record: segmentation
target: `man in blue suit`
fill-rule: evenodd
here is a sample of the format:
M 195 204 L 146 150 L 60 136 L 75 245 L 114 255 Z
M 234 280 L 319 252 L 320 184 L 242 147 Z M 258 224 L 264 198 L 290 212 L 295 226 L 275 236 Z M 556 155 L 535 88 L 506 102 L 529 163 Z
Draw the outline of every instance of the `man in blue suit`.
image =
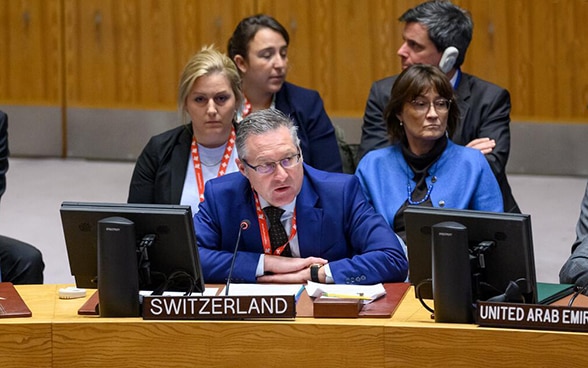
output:
M 314 169 L 303 162 L 295 126 L 289 118 L 277 110 L 270 109 L 253 112 L 238 126 L 236 142 L 238 157 L 237 162 L 240 172 L 213 179 L 206 184 L 205 197 L 194 220 L 204 278 L 207 283 L 219 283 L 227 280 L 238 233 L 243 228 L 231 280 L 238 282 L 303 283 L 309 280 L 322 283 L 363 284 L 404 281 L 407 275 L 407 261 L 400 242 L 386 222 L 367 202 L 356 177 L 347 174 L 329 173 Z M 276 240 L 275 233 L 281 233 L 282 239 Z M 278 212 L 276 222 L 271 218 Z

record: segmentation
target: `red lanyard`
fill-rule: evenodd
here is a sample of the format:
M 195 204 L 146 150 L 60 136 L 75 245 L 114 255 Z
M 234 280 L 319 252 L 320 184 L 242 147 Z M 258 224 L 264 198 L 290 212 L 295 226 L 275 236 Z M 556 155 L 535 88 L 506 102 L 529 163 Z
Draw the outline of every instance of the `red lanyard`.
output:
M 257 214 L 264 251 L 265 254 L 272 254 L 272 250 L 271 243 L 269 237 L 269 229 L 266 218 L 261 206 L 258 196 L 256 192 L 254 192 L 255 201 Z M 276 249 L 273 254 L 279 256 L 284 250 L 288 244 L 295 236 L 297 232 L 296 219 L 296 212 L 294 209 L 292 220 L 292 224 L 290 234 L 288 241 L 284 244 Z
M 244 96 L 243 108 L 241 112 L 241 118 L 244 118 L 251 113 L 252 108 L 251 104 L 244 95 L 243 98 Z
M 195 137 L 193 137 L 191 147 L 191 152 L 198 190 L 200 203 L 204 200 L 204 180 L 202 172 L 201 163 L 199 155 L 197 142 Z M 235 139 L 236 135 L 234 127 L 231 130 L 229 138 L 227 142 L 225 150 L 220 164 L 219 169 L 217 176 L 219 177 L 224 175 L 228 166 L 232 151 L 234 147 L 235 143 Z

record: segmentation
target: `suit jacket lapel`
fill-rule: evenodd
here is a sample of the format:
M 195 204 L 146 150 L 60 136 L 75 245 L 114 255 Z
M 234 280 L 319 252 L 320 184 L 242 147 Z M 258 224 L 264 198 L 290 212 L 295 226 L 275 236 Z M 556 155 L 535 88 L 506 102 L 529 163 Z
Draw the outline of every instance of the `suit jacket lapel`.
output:
M 188 161 L 190 157 L 190 153 L 192 137 L 192 128 L 190 124 L 189 129 L 184 129 L 180 135 L 176 144 L 176 148 L 172 150 L 172 157 L 170 161 L 171 167 L 170 191 L 171 203 L 180 203 Z
M 276 93 L 275 100 L 275 108 L 280 111 L 289 116 L 292 112 L 292 108 L 290 104 L 290 98 L 288 92 L 287 82 L 284 82 L 280 90 Z
M 241 215 L 241 219 L 247 219 L 250 221 L 250 225 L 248 229 L 243 231 L 241 244 L 247 244 L 246 250 L 251 252 L 262 253 L 264 252 L 261 236 L 259 223 L 259 219 L 258 219 L 252 190 L 248 180 L 243 177 L 243 182 L 240 183 L 245 185 L 242 190 L 243 195 L 237 196 L 237 205 L 240 209 L 239 214 Z
M 302 187 L 296 201 L 296 207 L 297 225 L 298 239 L 301 257 L 308 257 L 312 255 L 317 255 L 321 254 L 321 248 L 323 232 L 322 230 L 323 216 L 323 208 L 319 207 L 319 199 L 317 194 L 314 190 L 307 177 L 306 169 Z
M 468 118 L 471 105 L 470 99 L 471 95 L 470 84 L 470 79 L 468 74 L 462 73 L 460 82 L 458 86 L 456 91 L 457 97 L 457 103 L 460 113 L 460 120 L 452 139 L 456 142 L 460 144 L 466 144 L 470 142 L 462 142 L 464 137 L 468 135 L 464 133 L 468 128 L 468 122 L 465 120 Z

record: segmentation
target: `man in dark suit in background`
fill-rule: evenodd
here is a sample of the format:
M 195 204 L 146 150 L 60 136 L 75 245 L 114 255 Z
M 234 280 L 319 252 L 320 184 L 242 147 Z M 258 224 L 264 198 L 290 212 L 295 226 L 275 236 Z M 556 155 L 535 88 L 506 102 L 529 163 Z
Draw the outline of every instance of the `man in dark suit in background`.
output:
M 0 281 L 11 282 L 14 284 L 42 284 L 44 265 L 41 252 L 31 245 L 11 238 L 0 235 Z M 8 137 L 8 120 L 7 116 L 4 112 L 0 111 L 0 197 L 4 194 L 6 187 L 6 173 L 8 169 L 8 158 L 9 154 Z
M 559 275 L 561 283 L 566 283 L 575 284 L 582 287 L 588 287 L 588 183 L 580 208 L 580 215 L 576 227 L 576 239 L 572 245 L 572 253 L 561 269 Z
M 401 59 L 403 69 L 417 63 L 424 64 L 437 65 L 449 76 L 457 95 L 457 104 L 461 113 L 460 121 L 455 132 L 451 138 L 455 143 L 478 149 L 485 155 L 496 177 L 501 189 L 505 212 L 520 212 L 506 177 L 506 167 L 510 149 L 510 96 L 508 91 L 498 86 L 461 71 L 460 67 L 464 61 L 467 49 L 471 40 L 473 31 L 473 23 L 468 13 L 448 1 L 435 0 L 426 2 L 406 11 L 399 19 L 405 26 L 403 32 L 404 41 L 397 53 Z M 358 161 L 369 151 L 390 145 L 384 118 L 384 110 L 390 97 L 390 91 L 397 76 L 391 76 L 373 83 L 366 105 L 360 146 L 358 152 Z

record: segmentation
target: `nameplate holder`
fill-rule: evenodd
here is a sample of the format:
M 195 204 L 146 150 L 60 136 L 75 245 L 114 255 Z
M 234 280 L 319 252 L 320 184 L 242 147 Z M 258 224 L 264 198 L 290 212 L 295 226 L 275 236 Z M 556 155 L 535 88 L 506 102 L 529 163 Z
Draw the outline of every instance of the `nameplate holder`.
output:
M 294 295 L 268 296 L 262 296 L 143 296 L 142 317 L 146 320 L 232 320 L 255 319 L 294 319 L 296 315 Z
M 494 327 L 550 330 L 583 332 L 588 332 L 588 308 L 582 308 L 562 306 L 530 304 L 508 303 L 478 302 L 476 316 L 478 325 L 484 327 Z
M 313 318 L 358 318 L 360 312 L 363 306 L 362 301 L 357 299 L 331 298 L 319 298 L 314 299 L 313 306 Z

